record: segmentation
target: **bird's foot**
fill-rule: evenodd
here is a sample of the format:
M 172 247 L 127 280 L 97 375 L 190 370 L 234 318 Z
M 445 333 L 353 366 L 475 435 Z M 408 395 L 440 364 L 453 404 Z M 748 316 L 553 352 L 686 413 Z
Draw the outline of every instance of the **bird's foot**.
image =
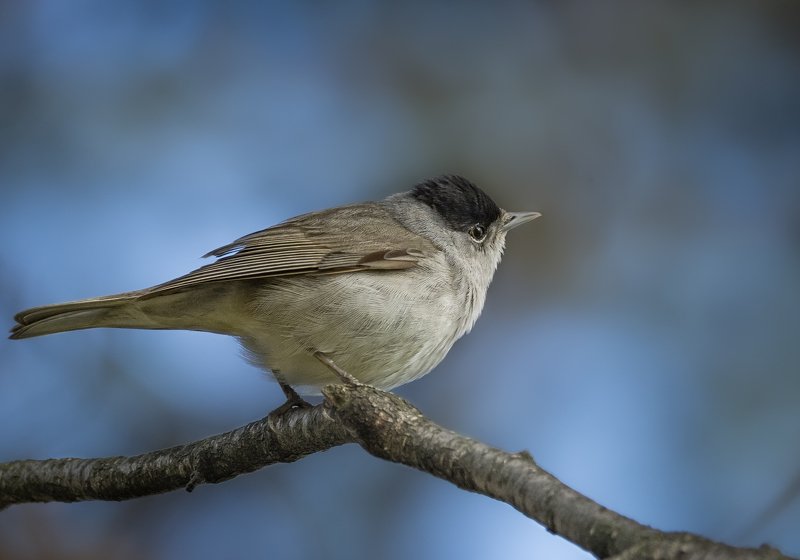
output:
M 294 409 L 310 408 L 313 406 L 302 398 L 290 385 L 279 381 L 279 384 L 286 397 L 286 402 L 281 405 L 269 413 L 269 416 L 278 417 Z

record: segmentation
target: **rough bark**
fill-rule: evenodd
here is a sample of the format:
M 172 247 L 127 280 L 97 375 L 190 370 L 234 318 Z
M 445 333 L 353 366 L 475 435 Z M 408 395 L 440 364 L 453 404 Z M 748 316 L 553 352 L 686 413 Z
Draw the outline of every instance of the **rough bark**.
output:
M 461 488 L 500 500 L 599 558 L 630 559 L 636 558 L 675 559 L 788 558 L 768 546 L 757 549 L 736 548 L 687 533 L 667 533 L 653 529 L 605 508 L 573 490 L 539 467 L 528 452 L 507 453 L 438 426 L 402 398 L 362 385 L 336 385 L 325 388 L 325 402 L 317 407 L 294 409 L 281 415 L 269 416 L 235 430 L 188 444 L 132 457 L 73 459 L 24 460 L 0 464 L 0 508 L 27 502 L 99 500 L 122 500 L 184 488 L 190 491 L 198 484 L 220 482 L 274 463 L 293 462 L 309 454 L 347 443 L 357 443 L 376 457 L 406 465 L 451 482 Z

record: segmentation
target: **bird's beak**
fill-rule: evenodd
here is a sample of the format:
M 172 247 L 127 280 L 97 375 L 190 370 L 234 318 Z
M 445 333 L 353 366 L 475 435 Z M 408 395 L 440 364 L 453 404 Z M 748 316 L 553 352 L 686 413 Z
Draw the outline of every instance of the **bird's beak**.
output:
M 502 231 L 506 232 L 518 226 L 533 220 L 541 216 L 541 213 L 537 212 L 504 212 L 503 219 Z

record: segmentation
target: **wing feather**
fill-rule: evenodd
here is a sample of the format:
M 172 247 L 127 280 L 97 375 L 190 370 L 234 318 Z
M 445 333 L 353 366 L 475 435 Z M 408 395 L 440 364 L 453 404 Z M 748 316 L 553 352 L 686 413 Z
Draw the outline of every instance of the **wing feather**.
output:
M 208 253 L 204 257 L 217 257 L 216 261 L 175 279 L 151 288 L 145 297 L 206 283 L 305 274 L 324 274 L 378 270 L 390 271 L 407 269 L 416 266 L 421 258 L 437 250 L 427 239 L 413 234 L 399 224 L 379 203 L 366 203 L 327 210 L 316 214 L 306 214 L 269 228 L 247 235 Z

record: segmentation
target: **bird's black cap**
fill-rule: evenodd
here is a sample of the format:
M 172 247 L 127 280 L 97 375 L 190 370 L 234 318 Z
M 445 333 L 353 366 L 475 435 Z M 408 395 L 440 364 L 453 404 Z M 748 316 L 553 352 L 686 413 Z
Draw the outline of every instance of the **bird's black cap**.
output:
M 457 175 L 444 175 L 427 180 L 417 185 L 412 191 L 412 196 L 436 210 L 452 229 L 464 230 L 478 223 L 487 226 L 499 218 L 501 211 L 495 202 L 484 192 L 474 184 L 465 178 Z

